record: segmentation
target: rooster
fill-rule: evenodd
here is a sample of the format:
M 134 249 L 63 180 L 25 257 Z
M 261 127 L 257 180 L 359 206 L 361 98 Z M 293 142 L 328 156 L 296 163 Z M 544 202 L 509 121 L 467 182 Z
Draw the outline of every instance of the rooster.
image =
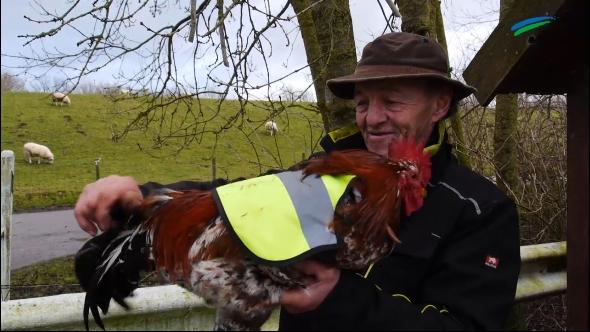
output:
M 89 311 L 99 327 L 104 328 L 98 308 L 106 315 L 111 298 L 128 310 L 125 300 L 138 285 L 143 273 L 156 270 L 171 282 L 178 282 L 216 308 L 215 330 L 258 330 L 277 306 L 283 290 L 305 287 L 305 277 L 294 268 L 291 260 L 288 264 L 265 264 L 251 254 L 231 231 L 218 209 L 212 190 L 190 190 L 176 191 L 164 189 L 159 192 L 146 197 L 140 206 L 129 213 L 116 204 L 111 213 L 113 219 L 120 221 L 119 226 L 89 240 L 76 255 L 75 270 L 82 287 L 86 292 L 83 315 L 87 331 Z M 328 228 L 339 239 L 337 247 L 310 256 L 342 269 L 360 270 L 389 254 L 399 240 L 396 234 L 402 214 L 409 215 L 422 206 L 425 189 L 431 175 L 429 154 L 423 151 L 423 146 L 412 139 L 405 139 L 391 143 L 388 158 L 363 150 L 350 150 L 338 151 L 302 162 L 299 167 L 304 177 L 324 175 L 332 176 L 353 175 L 346 191 L 336 206 Z

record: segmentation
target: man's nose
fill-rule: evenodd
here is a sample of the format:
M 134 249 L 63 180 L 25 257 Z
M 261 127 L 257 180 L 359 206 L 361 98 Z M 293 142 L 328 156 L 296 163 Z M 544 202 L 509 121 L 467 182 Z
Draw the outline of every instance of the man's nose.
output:
M 372 126 L 376 126 L 382 123 L 386 122 L 386 115 L 384 110 L 382 106 L 378 103 L 370 103 L 368 108 L 367 111 L 366 121 L 367 125 Z

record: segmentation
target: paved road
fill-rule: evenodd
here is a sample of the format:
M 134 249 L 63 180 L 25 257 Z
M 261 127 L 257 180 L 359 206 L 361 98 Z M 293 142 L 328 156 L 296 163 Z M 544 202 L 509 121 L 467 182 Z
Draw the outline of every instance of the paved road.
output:
M 73 214 L 73 210 L 64 210 L 41 212 L 13 214 L 11 246 L 11 260 L 12 270 L 35 263 L 59 257 L 75 254 L 90 236 L 79 228 L 76 222 Z

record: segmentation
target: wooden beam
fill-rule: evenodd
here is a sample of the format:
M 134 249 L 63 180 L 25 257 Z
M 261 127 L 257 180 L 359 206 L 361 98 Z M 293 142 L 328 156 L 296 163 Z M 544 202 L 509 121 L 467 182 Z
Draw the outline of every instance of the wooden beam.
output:
M 510 11 L 499 23 L 465 70 L 463 76 L 468 84 L 475 87 L 479 90 L 474 94 L 481 105 L 487 105 L 495 96 L 496 90 L 510 73 L 513 68 L 533 44 L 527 38 L 532 32 L 537 33 L 541 30 L 550 28 L 553 23 L 521 35 L 514 37 L 510 27 L 519 21 L 536 16 L 550 16 L 555 14 L 567 0 L 545 0 L 543 1 L 516 1 Z
M 588 84 L 589 67 L 587 62 L 572 78 L 572 86 L 567 96 L 567 211 L 567 324 L 568 330 L 574 330 L 589 331 L 588 309 L 589 274 L 588 270 L 589 258 L 589 226 L 588 202 L 589 186 L 589 166 L 588 125 L 589 121 Z

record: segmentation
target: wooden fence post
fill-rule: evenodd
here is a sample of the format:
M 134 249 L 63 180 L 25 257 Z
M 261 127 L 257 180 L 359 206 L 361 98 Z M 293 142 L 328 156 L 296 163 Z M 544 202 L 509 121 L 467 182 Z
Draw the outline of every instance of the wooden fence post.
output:
M 1 294 L 1 301 L 10 300 L 10 281 L 11 259 L 10 243 L 11 237 L 11 227 L 13 207 L 13 192 L 14 170 L 14 152 L 10 150 L 5 150 L 1 152 L 1 283 L 2 287 Z
M 101 158 L 99 158 L 95 160 L 95 166 L 96 176 L 96 180 L 99 180 L 100 178 L 100 173 L 99 169 L 100 165 L 99 167 L 101 160 Z

